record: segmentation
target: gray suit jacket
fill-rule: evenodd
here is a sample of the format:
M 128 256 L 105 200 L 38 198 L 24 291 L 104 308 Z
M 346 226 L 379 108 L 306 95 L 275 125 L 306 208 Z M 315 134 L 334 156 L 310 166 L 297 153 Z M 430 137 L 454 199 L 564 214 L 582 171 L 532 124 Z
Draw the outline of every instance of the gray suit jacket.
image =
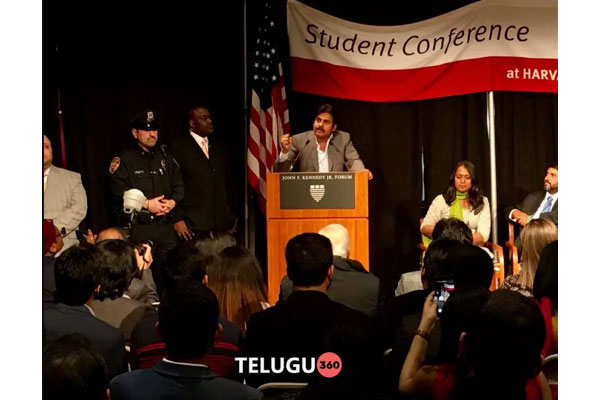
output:
M 280 162 L 278 158 L 273 168 L 275 172 L 290 172 L 293 168 L 300 172 L 319 172 L 316 138 L 313 131 L 308 131 L 292 136 L 292 143 L 286 161 Z M 352 143 L 349 133 L 337 130 L 332 133 L 332 137 L 328 149 L 329 171 L 357 171 L 364 170 L 365 167 Z
M 154 302 L 159 302 L 159 298 L 157 293 L 157 289 L 153 278 L 151 269 L 142 270 L 142 279 L 134 278 L 125 292 L 125 294 L 131 298 L 147 305 L 152 306 Z
M 145 316 L 153 313 L 154 309 L 147 305 L 136 300 L 121 297 L 113 300 L 109 299 L 99 300 L 93 300 L 90 305 L 94 312 L 96 317 L 118 329 L 122 332 L 127 342 L 131 340 L 131 334 L 134 328 Z
M 44 219 L 52 219 L 55 226 L 59 229 L 64 228 L 68 234 L 64 239 L 64 247 L 62 251 L 78 242 L 74 231 L 87 214 L 87 199 L 85 190 L 82 184 L 81 177 L 79 173 L 66 170 L 52 165 L 50 168 L 47 180 L 45 192 L 43 197 L 44 205 Z

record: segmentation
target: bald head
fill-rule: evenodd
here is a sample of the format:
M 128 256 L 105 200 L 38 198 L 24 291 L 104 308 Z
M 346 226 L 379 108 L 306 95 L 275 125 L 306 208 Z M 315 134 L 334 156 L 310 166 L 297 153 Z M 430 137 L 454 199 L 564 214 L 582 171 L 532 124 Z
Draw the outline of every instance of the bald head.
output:
M 52 162 L 52 148 L 51 143 L 49 139 L 46 135 L 43 135 L 43 169 L 45 170 L 50 167 L 50 166 Z
M 200 136 L 205 137 L 212 134 L 214 130 L 213 124 L 210 112 L 206 108 L 202 107 L 196 107 L 191 109 L 189 113 L 189 124 L 192 131 Z
M 318 233 L 326 237 L 331 241 L 333 250 L 333 255 L 338 256 L 343 258 L 347 258 L 349 254 L 350 249 L 350 245 L 349 234 L 347 230 L 343 225 L 339 224 L 330 224 L 321 229 Z
M 116 228 L 112 227 L 101 231 L 98 235 L 96 240 L 96 244 L 97 243 L 104 240 L 124 240 L 126 239 L 125 234 L 120 228 Z

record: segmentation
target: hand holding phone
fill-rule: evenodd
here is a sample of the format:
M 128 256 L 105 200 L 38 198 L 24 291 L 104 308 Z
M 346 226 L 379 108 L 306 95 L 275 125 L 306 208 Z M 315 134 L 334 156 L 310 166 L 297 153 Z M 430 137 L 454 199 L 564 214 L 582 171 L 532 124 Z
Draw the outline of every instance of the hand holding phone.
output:
M 436 282 L 435 295 L 435 299 L 437 302 L 437 311 L 438 317 L 442 313 L 444 306 L 450 295 L 454 289 L 454 285 L 453 282 L 447 281 Z

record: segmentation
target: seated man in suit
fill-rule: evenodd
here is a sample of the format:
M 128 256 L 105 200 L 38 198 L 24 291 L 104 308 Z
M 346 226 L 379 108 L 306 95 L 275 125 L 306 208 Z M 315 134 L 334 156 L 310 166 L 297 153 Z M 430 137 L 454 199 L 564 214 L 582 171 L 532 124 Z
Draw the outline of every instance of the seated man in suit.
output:
M 359 171 L 366 169 L 351 141 L 349 133 L 337 130 L 337 125 L 332 105 L 324 104 L 319 107 L 313 125 L 313 130 L 304 132 L 291 137 L 287 134 L 280 137 L 281 152 L 274 166 L 274 172 L 289 172 L 298 164 L 296 169 L 301 172 Z M 374 177 L 369 170 L 369 180 Z
M 109 378 L 118 375 L 126 370 L 125 343 L 122 333 L 117 329 L 95 317 L 90 305 L 94 297 L 94 293 L 99 290 L 101 257 L 100 251 L 94 246 L 87 245 L 72 247 L 59 256 L 55 264 L 55 275 L 56 289 L 55 296 L 57 304 L 48 305 L 43 314 L 43 331 L 45 340 L 53 340 L 65 334 L 76 333 L 88 338 L 96 348 L 103 356 L 106 363 Z
M 365 269 L 359 261 L 347 258 L 350 252 L 350 241 L 347 229 L 341 224 L 330 224 L 321 229 L 318 233 L 330 239 L 333 249 L 333 261 L 334 271 L 331 284 L 326 293 L 330 299 L 345 305 L 355 310 L 360 311 L 371 317 L 376 317 L 380 300 L 380 280 Z M 285 300 L 293 292 L 293 285 L 289 277 L 285 276 L 282 281 L 280 292 L 280 300 Z
M 47 399 L 76 400 L 74 399 L 108 400 L 108 383 L 106 373 L 106 364 L 101 354 L 96 351 L 89 340 L 81 335 L 73 334 L 63 336 L 49 343 L 43 350 L 43 397 Z
M 544 191 L 538 191 L 530 194 L 519 204 L 515 206 L 509 206 L 504 210 L 504 214 L 507 219 L 523 227 L 533 219 L 544 218 L 549 220 L 558 226 L 558 165 L 554 164 L 547 169 L 544 181 Z
M 87 211 L 87 199 L 85 190 L 82 184 L 80 174 L 57 167 L 52 164 L 52 148 L 50 140 L 45 134 L 43 137 L 43 152 L 44 206 L 44 219 L 52 219 L 55 226 L 60 230 L 65 230 L 63 251 L 73 245 L 78 243 L 75 231 L 86 215 Z
M 142 369 L 123 374 L 113 379 L 110 385 L 111 398 L 115 400 L 130 399 L 159 399 L 163 398 L 176 399 L 260 399 L 264 397 L 257 390 L 231 380 L 219 377 L 206 365 L 208 353 L 215 340 L 219 338 L 221 327 L 218 322 L 219 308 L 217 299 L 213 292 L 198 280 L 176 279 L 170 285 L 159 307 L 159 322 L 157 329 L 166 346 L 167 356 L 150 369 Z
M 331 242 L 324 236 L 314 233 L 303 233 L 292 238 L 287 244 L 285 254 L 287 266 L 287 273 L 293 284 L 293 291 L 287 299 L 261 312 L 252 315 L 247 325 L 245 354 L 249 357 L 264 357 L 268 362 L 273 356 L 278 360 L 282 357 L 288 359 L 292 357 L 317 358 L 329 349 L 326 344 L 331 334 L 345 324 L 348 328 L 361 330 L 369 338 L 364 342 L 379 346 L 373 327 L 372 319 L 364 314 L 332 300 L 325 293 L 331 284 L 334 271 Z M 285 370 L 281 373 L 247 373 L 246 382 L 255 387 L 267 382 L 314 382 L 320 374 L 315 370 L 311 373 L 302 372 L 294 374 Z M 378 349 L 372 349 L 379 354 Z

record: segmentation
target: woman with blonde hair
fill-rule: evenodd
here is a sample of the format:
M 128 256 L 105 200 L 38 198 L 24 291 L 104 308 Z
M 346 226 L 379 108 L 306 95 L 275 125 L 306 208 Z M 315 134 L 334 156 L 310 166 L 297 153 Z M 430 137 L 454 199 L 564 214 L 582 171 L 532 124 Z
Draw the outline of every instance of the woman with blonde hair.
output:
M 544 248 L 550 243 L 558 239 L 558 229 L 553 223 L 545 219 L 534 219 L 525 226 L 520 235 L 522 246 L 522 254 L 519 273 L 507 277 L 504 282 L 502 288 L 516 291 L 528 297 L 533 297 L 533 284 L 540 256 Z
M 256 258 L 249 250 L 242 246 L 236 245 L 222 250 L 211 265 L 207 268 L 208 282 L 207 286 L 215 293 L 219 301 L 220 311 L 221 316 L 233 322 L 240 331 L 245 334 L 247 321 L 252 314 L 263 310 L 270 306 L 267 302 L 267 292 L 261 268 Z

